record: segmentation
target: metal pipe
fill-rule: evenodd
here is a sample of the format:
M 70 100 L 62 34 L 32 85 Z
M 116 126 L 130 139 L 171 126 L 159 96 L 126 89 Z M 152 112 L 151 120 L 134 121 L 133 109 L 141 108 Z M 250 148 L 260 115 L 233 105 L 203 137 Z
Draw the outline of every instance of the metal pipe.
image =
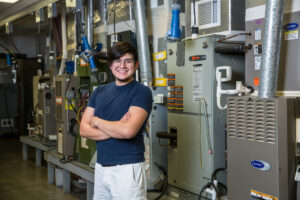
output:
M 62 42 L 62 59 L 59 71 L 59 75 L 63 74 L 66 67 L 66 63 L 68 55 L 67 48 L 67 36 L 66 19 L 66 8 L 64 4 L 61 9 L 61 24 Z
M 265 17 L 265 26 L 264 28 L 265 32 L 263 38 L 263 45 L 262 64 L 262 68 L 260 78 L 259 90 L 258 95 L 261 98 L 272 98 L 276 96 L 277 85 L 278 75 L 279 61 L 281 42 L 281 29 L 283 20 L 284 4 L 284 0 L 267 0 L 266 4 Z
M 150 54 L 148 37 L 147 24 L 146 17 L 145 2 L 142 0 L 134 0 L 134 11 L 136 28 L 137 40 L 139 56 L 140 69 L 141 81 L 144 84 L 150 86 L 152 85 L 152 76 L 151 69 Z
M 93 0 L 87 0 L 87 38 L 90 45 L 93 50 L 94 45 L 93 36 L 93 28 L 94 22 L 93 5 Z

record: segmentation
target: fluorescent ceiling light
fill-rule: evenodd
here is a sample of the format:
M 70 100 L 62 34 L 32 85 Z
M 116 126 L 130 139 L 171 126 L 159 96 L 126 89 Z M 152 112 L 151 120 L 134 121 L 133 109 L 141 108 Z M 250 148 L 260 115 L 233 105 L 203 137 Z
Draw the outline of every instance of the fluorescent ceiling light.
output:
M 19 0 L 0 0 L 0 3 L 14 3 L 18 1 Z

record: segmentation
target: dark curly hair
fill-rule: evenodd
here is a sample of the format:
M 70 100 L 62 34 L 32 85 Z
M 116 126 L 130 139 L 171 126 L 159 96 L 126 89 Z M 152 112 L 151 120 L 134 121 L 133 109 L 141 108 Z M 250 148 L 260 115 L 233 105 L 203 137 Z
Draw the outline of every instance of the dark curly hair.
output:
M 111 65 L 113 61 L 118 59 L 127 53 L 132 55 L 134 60 L 134 61 L 138 61 L 138 54 L 136 48 L 131 44 L 127 42 L 117 42 L 119 43 L 115 43 L 111 49 L 109 50 L 108 55 L 108 64 Z

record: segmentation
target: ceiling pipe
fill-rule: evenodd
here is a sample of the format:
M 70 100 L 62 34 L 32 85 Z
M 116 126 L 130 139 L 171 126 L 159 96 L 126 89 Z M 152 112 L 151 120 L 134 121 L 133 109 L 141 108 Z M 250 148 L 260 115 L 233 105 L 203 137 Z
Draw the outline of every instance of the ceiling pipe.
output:
M 93 8 L 93 0 L 87 0 L 87 33 L 86 31 L 87 35 L 87 38 L 91 48 L 93 49 L 94 45 L 93 36 L 94 17 Z
M 151 69 L 150 54 L 148 36 L 147 25 L 146 16 L 146 12 L 145 1 L 141 0 L 134 0 L 134 10 L 135 20 L 137 39 L 138 48 L 139 56 L 140 71 L 141 81 L 144 85 L 151 86 L 152 84 L 152 76 Z
M 67 56 L 68 58 L 67 45 L 67 39 L 66 16 L 66 8 L 64 3 L 61 8 L 61 25 L 62 43 L 62 58 L 60 67 L 59 71 L 59 75 L 62 75 L 64 72 L 66 66 Z
M 283 20 L 284 6 L 284 0 L 267 0 L 266 2 L 265 19 L 265 23 L 263 41 L 262 67 L 260 78 L 260 81 L 258 95 L 261 98 L 273 98 L 276 96 L 278 76 L 279 60 L 280 55 L 281 39 L 281 32 Z

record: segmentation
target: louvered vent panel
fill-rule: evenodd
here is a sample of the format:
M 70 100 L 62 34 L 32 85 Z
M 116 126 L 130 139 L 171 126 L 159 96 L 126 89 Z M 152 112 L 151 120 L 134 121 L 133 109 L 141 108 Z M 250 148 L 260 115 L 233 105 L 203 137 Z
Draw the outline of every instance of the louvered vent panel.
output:
M 236 116 L 236 100 L 235 102 L 233 98 L 230 102 L 229 100 L 227 106 L 229 107 L 227 108 L 228 114 L 227 126 L 228 128 L 228 135 L 235 138 L 237 137 L 237 124 L 236 120 L 237 120 L 235 116 Z
M 267 143 L 270 143 L 275 144 L 276 136 L 276 119 L 275 102 L 273 101 L 267 101 L 266 104 L 266 113 L 265 118 L 266 116 L 265 122 L 266 140 Z
M 62 121 L 63 120 L 62 117 L 63 108 L 62 105 L 57 105 L 56 108 L 56 117 L 58 121 Z
M 62 82 L 60 81 L 56 81 L 56 86 L 55 90 L 56 96 L 62 96 Z
M 208 24 L 211 24 L 212 22 L 212 11 L 211 2 L 205 2 L 207 3 L 199 4 L 198 9 L 198 25 L 200 26 Z
M 228 136 L 233 138 L 242 139 L 259 142 L 275 144 L 276 138 L 276 118 L 275 101 L 270 99 L 248 98 L 244 97 L 242 98 L 229 98 L 228 103 L 227 117 L 228 127 Z
M 241 139 L 245 139 L 246 136 L 245 135 L 246 133 L 244 128 L 245 126 L 245 103 L 242 99 L 238 99 L 237 102 L 236 106 L 237 108 L 237 116 L 240 116 L 237 119 L 237 127 L 238 131 L 237 129 L 238 135 L 237 133 L 237 138 Z
M 255 140 L 255 106 L 253 101 L 249 101 L 246 107 L 246 111 L 245 116 L 246 114 L 246 120 L 245 120 L 247 124 L 246 129 L 246 137 L 245 139 L 253 141 Z

